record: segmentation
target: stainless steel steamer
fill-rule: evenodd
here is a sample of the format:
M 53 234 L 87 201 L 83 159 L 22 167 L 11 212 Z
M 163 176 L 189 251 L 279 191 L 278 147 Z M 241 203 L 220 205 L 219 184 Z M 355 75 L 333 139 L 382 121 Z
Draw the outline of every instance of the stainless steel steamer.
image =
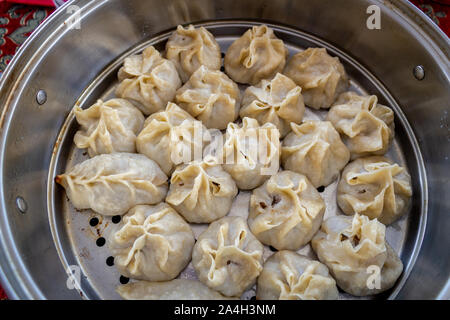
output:
M 423 299 L 449 298 L 450 259 L 448 251 L 450 223 L 450 185 L 449 180 L 450 132 L 448 115 L 450 98 L 449 63 L 450 50 L 449 39 L 423 14 L 406 1 L 327 0 L 233 0 L 223 1 L 201 0 L 101 0 L 97 1 L 77 0 L 68 3 L 46 21 L 20 49 L 1 79 L 0 88 L 0 104 L 3 109 L 1 120 L 0 231 L 0 278 L 10 298 L 48 298 L 69 299 L 90 298 L 114 298 L 114 285 L 118 284 L 118 273 L 106 265 L 107 249 L 94 246 L 97 236 L 106 236 L 112 223 L 110 218 L 104 218 L 96 228 L 89 227 L 89 213 L 72 210 L 61 189 L 53 184 L 53 177 L 85 156 L 74 148 L 71 141 L 76 128 L 71 110 L 75 103 L 85 107 L 100 97 L 109 97 L 116 80 L 115 74 L 125 56 L 140 50 L 151 43 L 161 49 L 169 33 L 179 24 L 193 23 L 207 27 L 217 38 L 223 50 L 249 26 L 263 22 L 270 24 L 293 52 L 309 46 L 323 46 L 341 59 L 350 75 L 354 89 L 379 95 L 381 101 L 394 109 L 396 116 L 396 140 L 388 155 L 408 166 L 413 180 L 414 194 L 411 209 L 407 216 L 388 228 L 388 240 L 400 254 L 406 269 L 394 288 L 378 298 Z M 67 289 L 66 269 L 71 265 L 81 266 L 81 291 Z M 381 29 L 366 28 L 367 8 L 375 4 L 381 9 Z M 322 193 L 329 205 L 328 213 L 335 211 L 335 182 Z M 193 273 L 188 269 L 182 275 L 189 278 Z M 236 201 L 247 201 L 245 192 Z M 320 113 L 310 113 L 311 117 L 324 117 Z

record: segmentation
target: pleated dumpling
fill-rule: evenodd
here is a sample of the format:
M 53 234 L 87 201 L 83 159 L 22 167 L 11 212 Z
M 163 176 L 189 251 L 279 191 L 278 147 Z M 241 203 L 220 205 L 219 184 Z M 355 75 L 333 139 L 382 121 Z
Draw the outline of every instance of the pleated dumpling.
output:
M 290 122 L 301 123 L 305 109 L 301 88 L 294 83 L 291 79 L 279 73 L 271 80 L 262 80 L 258 85 L 249 87 L 245 90 L 241 105 L 240 114 L 241 118 L 246 117 L 256 118 L 261 125 L 269 122 L 275 125 L 279 130 L 282 138 L 290 131 Z
M 189 263 L 195 240 L 194 235 L 188 223 L 171 207 L 164 201 L 156 205 L 138 205 L 131 209 L 122 219 L 116 230 L 112 232 L 108 241 L 108 245 L 114 257 L 114 264 L 122 275 L 135 279 L 154 281 L 165 281 L 174 279 Z
M 337 57 L 331 57 L 324 48 L 309 48 L 298 53 L 291 57 L 286 66 L 284 73 L 302 88 L 302 93 L 304 98 L 305 104 L 309 107 L 316 109 L 325 108 L 329 108 L 337 98 L 339 94 L 347 90 L 349 83 L 348 77 L 343 66 Z
M 75 208 L 80 209 L 91 209 L 100 214 L 110 216 L 124 214 L 135 205 L 144 204 L 154 204 L 160 202 L 165 198 L 168 187 L 167 176 L 162 172 L 157 163 L 143 155 L 127 153 L 101 154 L 76 165 L 69 171 L 56 177 L 55 181 L 64 187 L 68 197 Z
M 207 130 L 204 127 L 201 122 L 194 119 L 185 111 L 173 103 L 168 103 L 167 108 L 163 111 L 153 114 L 145 120 L 144 127 L 136 139 L 136 147 L 138 152 L 145 155 L 159 164 L 164 173 L 170 175 L 177 164 L 186 163 L 201 158 L 204 145 L 203 136 Z
M 349 151 L 330 122 L 326 121 L 306 121 L 299 125 L 291 123 L 292 132 L 288 134 L 282 142 L 281 155 L 281 161 L 284 169 L 294 171 L 306 175 L 313 185 L 317 188 L 321 186 L 327 186 L 339 176 L 339 172 L 343 169 L 350 159 L 350 155 Z
M 387 225 L 395 221 L 406 212 L 412 195 L 411 179 L 406 169 L 400 166 L 387 158 L 378 156 L 360 158 L 348 164 L 343 171 L 337 190 L 337 201 L 339 206 L 345 214 L 350 215 L 357 213 L 365 215 L 372 219 L 376 218 L 381 222 Z
M 390 289 L 401 274 L 403 269 L 403 264 L 395 252 L 385 240 L 385 226 L 376 219 L 372 220 L 365 216 L 356 214 L 352 217 L 340 215 L 331 217 L 324 221 L 320 230 L 313 239 L 311 244 L 320 261 L 327 265 L 338 286 L 346 292 L 356 296 L 363 296 L 376 294 Z
M 325 203 L 318 192 L 312 185 L 305 176 L 291 171 L 281 171 L 273 176 L 260 187 L 254 190 L 250 199 L 250 208 L 248 220 L 248 224 L 251 231 L 263 244 L 272 246 L 279 250 L 297 250 L 310 241 L 321 225 L 325 211 Z
M 223 149 L 224 162 L 223 167 L 234 179 L 239 189 L 250 190 L 258 187 L 278 171 L 279 167 L 280 148 L 279 135 L 279 131 L 272 123 L 267 123 L 262 126 L 259 125 L 257 120 L 246 117 L 242 119 L 242 126 L 231 122 L 227 127 Z
M 229 174 L 223 170 L 222 166 L 211 161 L 207 158 L 202 161 L 196 161 L 189 164 L 181 165 L 173 172 L 169 191 L 166 200 L 170 204 L 189 222 L 196 223 L 209 223 L 226 215 L 230 210 L 233 201 L 238 192 L 235 182 Z
M 327 115 L 327 120 L 333 123 L 334 126 L 341 135 L 351 154 L 352 159 L 359 157 L 371 155 L 382 155 L 386 153 L 394 136 L 394 114 L 392 110 L 384 105 L 378 104 L 378 100 L 375 95 L 367 96 L 361 96 L 354 92 L 346 92 L 341 94 Z
M 278 39 L 275 35 L 273 30 L 264 24 L 259 26 L 255 26 L 248 30 L 239 38 L 233 42 L 227 51 L 224 60 L 224 65 L 226 73 L 236 82 L 241 83 L 255 85 L 263 79 L 270 79 L 283 70 L 288 54 L 288 50 L 285 46 L 282 40 Z
M 255 284 L 257 278 L 262 270 L 263 256 L 263 246 L 254 236 L 250 231 L 245 220 L 241 217 L 233 216 L 229 216 L 216 221 L 210 224 L 208 228 L 200 235 L 194 247 L 192 258 L 192 262 L 195 270 L 200 280 L 209 287 L 227 296 L 233 296 L 237 297 L 241 296 L 243 292 Z
M 145 116 L 163 110 L 168 102 L 174 98 L 176 90 L 181 86 L 181 82 L 174 64 L 170 61 L 161 57 L 160 53 L 152 46 L 143 50 L 142 54 L 131 56 L 125 59 L 123 67 L 118 71 L 118 78 L 120 82 L 116 90 L 117 97 L 128 99 L 140 109 Z
M 265 263 L 262 272 L 258 278 L 256 296 L 257 300 L 338 300 L 338 291 L 335 280 L 329 274 L 328 268 L 323 264 L 317 261 L 291 251 L 279 251 L 268 258 Z
M 82 128 L 75 134 L 74 142 L 77 147 L 82 149 L 87 148 L 88 152 L 91 157 L 101 154 L 117 152 L 125 152 L 134 153 L 136 150 L 135 143 L 136 137 L 142 128 L 144 121 L 144 117 L 140 111 L 125 99 L 113 99 L 106 101 L 98 100 L 95 104 L 84 110 L 77 106 L 73 109 L 77 121 Z
M 203 27 L 195 28 L 191 24 L 185 29 L 182 25 L 178 25 L 177 30 L 172 33 L 167 42 L 166 47 L 166 57 L 174 63 L 177 69 L 183 83 L 187 81 L 190 77 L 202 64 L 211 70 L 219 70 L 221 66 L 221 53 L 219 45 L 212 34 Z
M 208 128 L 215 128 L 221 130 L 226 128 L 228 123 L 235 121 L 239 114 L 240 98 L 240 92 L 238 86 L 222 72 L 218 70 L 210 70 L 204 66 L 200 66 L 192 75 L 189 79 L 176 93 L 176 98 L 175 102 L 182 108 L 188 112 L 195 118 L 201 121 Z

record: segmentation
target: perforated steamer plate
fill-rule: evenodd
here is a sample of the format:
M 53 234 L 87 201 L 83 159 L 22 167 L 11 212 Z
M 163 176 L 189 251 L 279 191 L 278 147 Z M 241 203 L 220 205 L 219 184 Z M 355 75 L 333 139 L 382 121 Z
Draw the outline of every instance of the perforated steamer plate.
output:
M 77 211 L 70 203 L 63 189 L 54 182 L 54 177 L 70 169 L 76 164 L 88 159 L 87 152 L 77 149 L 73 143 L 73 138 L 78 126 L 71 111 L 62 127 L 54 149 L 49 170 L 48 183 L 48 206 L 49 218 L 54 241 L 62 263 L 67 270 L 73 270 L 69 266 L 78 266 L 81 273 L 79 294 L 86 299 L 121 299 L 114 289 L 120 284 L 120 275 L 114 266 L 107 266 L 106 261 L 111 254 L 106 245 L 99 247 L 96 242 L 101 236 L 107 240 L 109 235 L 116 226 L 110 217 L 104 217 L 89 210 Z M 408 213 L 395 223 L 387 227 L 386 234 L 387 241 L 400 256 L 404 265 L 404 271 L 394 288 L 385 293 L 370 298 L 394 298 L 401 288 L 410 272 L 419 248 L 421 226 L 411 222 L 410 216 L 413 210 L 419 215 L 424 208 L 424 186 L 417 181 L 423 166 L 413 134 L 400 108 L 383 85 L 362 66 L 348 55 L 329 44 L 306 33 L 278 25 L 268 24 L 285 43 L 292 55 L 308 47 L 325 47 L 331 55 L 339 57 L 345 68 L 351 81 L 351 90 L 364 94 L 374 94 L 378 96 L 379 102 L 392 108 L 395 113 L 396 136 L 386 156 L 409 169 L 412 179 L 415 200 L 410 207 Z M 86 109 L 98 99 L 106 100 L 114 97 L 114 89 L 117 84 L 117 72 L 126 57 L 140 52 L 147 46 L 152 45 L 162 52 L 167 39 L 173 30 L 168 30 L 132 48 L 109 65 L 91 84 L 78 99 L 77 105 Z M 195 27 L 204 26 L 214 35 L 221 48 L 225 53 L 229 45 L 249 28 L 260 23 L 248 21 L 221 21 L 196 24 Z M 325 218 L 341 213 L 336 202 L 336 189 L 338 181 L 336 180 L 321 193 L 326 203 Z M 250 192 L 240 191 L 234 202 L 229 215 L 239 215 L 247 218 Z M 307 108 L 304 119 L 325 119 L 327 111 L 317 111 Z M 197 279 L 191 262 L 180 275 L 180 278 Z M 316 258 L 309 244 L 297 252 Z M 208 226 L 191 224 L 196 237 Z M 249 299 L 255 295 L 254 287 L 243 294 L 242 299 Z M 98 217 L 99 223 L 95 226 L 90 226 L 89 222 L 92 217 Z M 353 299 L 356 297 L 340 292 L 340 299 Z M 268 246 L 264 248 L 264 259 L 273 253 Z

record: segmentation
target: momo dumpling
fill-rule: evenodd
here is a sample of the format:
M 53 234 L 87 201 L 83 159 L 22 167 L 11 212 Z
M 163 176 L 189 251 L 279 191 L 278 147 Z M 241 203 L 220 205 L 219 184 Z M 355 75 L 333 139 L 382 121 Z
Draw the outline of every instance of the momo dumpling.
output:
M 385 225 L 391 224 L 406 212 L 412 193 L 411 179 L 406 169 L 384 157 L 376 156 L 371 157 L 360 158 L 348 164 L 343 171 L 337 190 L 337 201 L 339 206 L 345 214 L 350 215 L 357 213 L 365 215 L 372 219 L 376 218 Z
M 190 260 L 192 251 L 195 241 L 194 235 L 188 223 L 170 206 L 164 202 L 154 205 L 139 205 L 134 207 L 125 215 L 115 231 L 111 233 L 108 243 L 109 248 L 114 257 L 114 264 L 122 275 L 135 279 L 154 281 L 165 281 L 174 279 L 186 267 Z
M 386 153 L 394 136 L 394 114 L 392 110 L 384 105 L 378 104 L 378 100 L 375 95 L 367 96 L 361 96 L 351 91 L 341 94 L 336 102 L 330 110 L 327 116 L 327 120 L 331 122 L 342 137 L 344 142 L 350 151 L 352 159 L 363 156 L 374 155 L 382 155 Z
M 138 152 L 145 155 L 159 164 L 164 173 L 170 175 L 177 164 L 186 163 L 201 158 L 203 149 L 204 142 L 203 135 L 208 131 L 204 127 L 201 122 L 194 119 L 185 111 L 173 103 L 168 103 L 166 110 L 153 114 L 145 120 L 144 127 L 136 139 L 136 147 Z
M 227 300 L 229 298 L 222 295 L 216 291 L 211 289 L 199 281 L 198 280 L 180 279 L 173 279 L 175 280 L 157 282 L 139 281 L 117 286 L 116 290 L 123 299 L 130 300 Z
M 301 123 L 305 109 L 301 88 L 295 84 L 292 80 L 278 72 L 272 80 L 262 80 L 258 85 L 249 87 L 245 90 L 241 105 L 240 114 L 241 118 L 248 117 L 255 118 L 261 125 L 269 122 L 275 125 L 279 130 L 282 138 L 290 131 L 290 122 Z
M 183 83 L 187 81 L 190 77 L 202 64 L 211 70 L 219 70 L 221 66 L 221 53 L 219 45 L 210 32 L 203 27 L 195 28 L 190 24 L 186 29 L 179 25 L 178 24 L 177 30 L 172 33 L 167 42 L 166 47 L 166 57 L 175 64 L 176 67 Z
M 257 120 L 246 117 L 242 119 L 242 126 L 231 122 L 227 127 L 223 149 L 224 162 L 223 167 L 234 179 L 239 189 L 250 190 L 259 186 L 267 180 L 272 175 L 278 172 L 280 152 L 279 131 L 273 124 L 267 123 L 262 126 L 259 125 Z
M 181 86 L 181 82 L 174 64 L 170 61 L 161 57 L 160 53 L 152 46 L 143 50 L 142 54 L 132 56 L 125 59 L 124 64 L 118 72 L 118 78 L 120 82 L 116 90 L 116 96 L 127 99 L 137 106 L 145 116 L 163 110 L 168 102 L 174 98 L 176 90 Z
M 64 187 L 68 197 L 75 208 L 80 210 L 89 208 L 98 213 L 106 216 L 121 215 L 136 205 L 143 204 L 154 204 L 160 202 L 165 198 L 168 187 L 168 178 L 154 161 L 142 155 L 126 153 L 101 154 L 76 165 L 69 171 L 56 177 L 55 181 Z
M 210 224 L 208 228 L 200 235 L 194 247 L 192 258 L 193 266 L 200 280 L 209 287 L 227 296 L 233 296 L 237 297 L 241 296 L 244 291 L 253 286 L 262 269 L 263 257 L 263 246 L 254 236 L 249 230 L 246 221 L 241 217 L 232 216 L 222 218 Z
M 201 121 L 208 128 L 215 128 L 221 130 L 226 128 L 228 123 L 235 121 L 239 114 L 240 98 L 240 92 L 238 86 L 222 72 L 217 70 L 210 70 L 204 66 L 200 66 L 192 75 L 189 79 L 176 93 L 175 102 L 182 108 L 188 112 L 195 118 Z
M 306 175 L 314 187 L 327 186 L 339 176 L 339 172 L 343 169 L 350 159 L 350 152 L 342 141 L 338 133 L 330 122 L 326 121 L 306 121 L 299 125 L 291 123 L 292 132 L 288 134 L 282 142 L 281 155 L 281 162 L 284 169 L 294 171 Z
M 166 200 L 170 204 L 189 222 L 196 223 L 208 223 L 218 219 L 226 215 L 230 210 L 233 201 L 238 192 L 235 182 L 229 174 L 224 170 L 220 164 L 211 163 L 207 160 L 193 162 L 189 164 L 181 165 L 173 172 L 170 183 L 170 188 Z
M 73 109 L 77 121 L 82 128 L 75 134 L 74 141 L 75 145 L 81 149 L 87 148 L 88 152 L 91 157 L 101 154 L 119 152 L 125 152 L 134 153 L 136 150 L 135 143 L 136 137 L 142 128 L 145 119 L 141 112 L 132 104 L 124 99 L 113 99 L 106 101 L 98 100 L 95 104 L 84 110 L 77 106 Z
M 324 264 L 294 252 L 284 250 L 276 253 L 269 257 L 266 261 L 257 282 L 256 298 L 259 300 L 338 300 L 338 291 L 335 280 L 329 274 L 328 268 Z
M 308 180 L 305 176 L 291 171 L 281 171 L 273 176 L 260 187 L 253 191 L 250 200 L 250 209 L 248 219 L 248 224 L 251 231 L 263 244 L 272 246 L 279 250 L 297 250 L 309 242 L 320 227 L 325 211 L 325 204 L 319 193 Z
M 286 66 L 284 73 L 302 88 L 302 92 L 304 99 L 306 105 L 314 109 L 329 108 L 333 103 L 339 94 L 347 90 L 349 83 L 348 77 L 343 66 L 337 57 L 331 57 L 324 48 L 309 48 L 298 53 L 291 57 Z
M 226 73 L 236 82 L 241 83 L 255 85 L 263 79 L 270 79 L 283 70 L 288 54 L 288 50 L 285 46 L 282 40 L 278 39 L 275 35 L 273 30 L 264 24 L 259 26 L 255 26 L 248 30 L 239 38 L 233 42 L 227 51 L 224 60 L 224 65 Z
M 328 267 L 338 286 L 346 292 L 356 296 L 363 296 L 377 294 L 391 288 L 403 271 L 403 264 L 395 252 L 385 240 L 385 226 L 376 219 L 371 220 L 365 216 L 356 214 L 352 217 L 340 215 L 331 217 L 324 221 L 320 230 L 313 239 L 311 244 L 320 261 Z

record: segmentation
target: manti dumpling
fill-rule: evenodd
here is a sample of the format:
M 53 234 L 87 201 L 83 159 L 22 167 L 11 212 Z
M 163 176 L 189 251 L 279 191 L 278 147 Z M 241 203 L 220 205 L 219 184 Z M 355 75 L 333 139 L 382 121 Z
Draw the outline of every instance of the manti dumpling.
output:
M 330 110 L 327 116 L 327 120 L 330 121 L 341 135 L 351 154 L 352 159 L 363 156 L 374 155 L 382 155 L 386 153 L 394 136 L 394 114 L 392 110 L 384 105 L 378 104 L 378 100 L 375 95 L 367 96 L 361 96 L 354 92 L 349 92 L 342 93 L 336 102 Z
M 284 169 L 294 171 L 306 175 L 313 185 L 317 188 L 321 186 L 327 186 L 339 176 L 339 172 L 343 169 L 350 159 L 350 152 L 342 141 L 338 133 L 330 122 L 326 121 L 306 121 L 299 125 L 291 123 L 292 132 L 288 134 L 282 143 L 281 154 L 281 161 Z
M 88 152 L 91 157 L 101 154 L 117 152 L 125 152 L 134 153 L 136 150 L 135 143 L 136 137 L 142 128 L 145 119 L 141 112 L 132 104 L 124 99 L 113 99 L 106 101 L 98 100 L 95 104 L 84 110 L 77 106 L 73 109 L 77 121 L 82 128 L 75 134 L 74 142 L 77 147 L 82 149 L 87 148 Z
M 108 240 L 108 246 L 114 257 L 114 264 L 122 275 L 135 279 L 154 281 L 164 281 L 174 279 L 189 263 L 195 240 L 194 235 L 188 223 L 171 207 L 165 201 L 155 205 L 140 205 L 136 206 L 123 216 L 122 220 Z
M 76 209 L 91 209 L 98 213 L 107 216 L 122 215 L 137 204 L 153 204 L 161 202 L 165 198 L 168 187 L 168 177 L 162 172 L 157 163 L 143 155 L 127 153 L 101 154 L 76 165 L 66 173 L 56 176 L 55 181 L 64 187 L 71 202 Z
M 166 201 L 174 207 L 188 222 L 197 223 L 209 223 L 224 216 L 229 212 L 234 199 L 238 192 L 235 182 L 229 174 L 223 170 L 221 165 L 208 160 L 209 155 L 204 161 L 196 161 L 189 164 L 180 165 L 172 174 L 169 192 L 167 196 Z
M 338 96 L 341 93 L 347 90 L 349 83 L 348 77 L 343 66 L 337 57 L 331 57 L 327 52 L 325 48 L 309 48 L 296 54 L 290 58 L 285 68 L 284 73 L 302 88 L 302 92 L 304 99 L 306 105 L 314 109 L 329 108 Z
M 305 109 L 301 88 L 295 84 L 292 80 L 278 72 L 272 80 L 262 80 L 258 85 L 249 87 L 245 90 L 241 105 L 240 114 L 241 118 L 246 117 L 256 118 L 260 124 L 264 124 L 268 122 L 273 123 L 279 130 L 282 138 L 290 131 L 290 122 L 301 123 Z
M 180 279 L 173 279 L 175 280 L 157 282 L 139 281 L 117 286 L 116 290 L 123 299 L 130 300 L 225 300 L 230 299 L 211 289 L 199 281 L 198 280 Z
M 145 155 L 159 164 L 164 173 L 170 175 L 178 164 L 185 163 L 201 158 L 202 156 L 204 141 L 204 135 L 207 130 L 200 121 L 195 120 L 185 111 L 173 103 L 168 102 L 166 110 L 153 114 L 145 120 L 144 127 L 136 139 L 136 147 L 138 152 Z
M 246 117 L 242 119 L 242 126 L 231 122 L 227 127 L 223 149 L 224 162 L 223 167 L 234 179 L 239 189 L 250 190 L 259 186 L 267 180 L 272 175 L 278 172 L 280 153 L 279 130 L 271 123 L 267 123 L 260 127 L 257 120 Z
M 182 108 L 187 111 L 194 117 L 199 120 L 208 128 L 215 128 L 221 130 L 226 128 L 228 123 L 235 121 L 239 114 L 240 98 L 240 92 L 238 86 L 222 72 L 217 70 L 210 70 L 204 66 L 200 66 L 192 75 L 189 79 L 176 93 L 176 98 L 175 102 Z
M 174 63 L 177 69 L 183 83 L 187 81 L 192 74 L 202 65 L 206 66 L 209 70 L 219 70 L 221 66 L 221 53 L 219 45 L 210 32 L 203 27 L 195 28 L 191 24 L 185 29 L 182 25 L 178 25 L 177 30 L 172 33 L 167 42 L 166 47 L 166 57 Z
M 343 171 L 341 179 L 338 185 L 337 194 L 337 201 L 339 206 L 345 214 L 350 215 L 357 213 L 365 215 L 372 219 L 376 218 L 385 225 L 391 224 L 406 212 L 412 192 L 411 181 L 409 174 L 405 168 L 384 157 L 376 156 L 371 157 L 360 158 L 348 164 Z
M 388 290 L 393 286 L 403 270 L 403 264 L 395 252 L 385 240 L 385 226 L 376 219 L 371 220 L 365 216 L 356 214 L 352 217 L 340 215 L 331 217 L 324 221 L 320 230 L 313 239 L 311 243 L 313 248 L 321 262 L 327 265 L 338 286 L 346 292 L 356 296 L 363 296 L 376 294 Z
M 237 297 L 241 296 L 244 291 L 253 286 L 262 269 L 263 257 L 263 246 L 254 236 L 250 231 L 245 220 L 241 217 L 233 216 L 229 216 L 216 221 L 210 224 L 208 228 L 200 235 L 194 247 L 192 258 L 192 262 L 195 270 L 200 280 L 209 287 L 227 296 L 233 296 Z
M 118 78 L 120 82 L 116 90 L 117 97 L 128 99 L 140 109 L 145 116 L 163 110 L 168 102 L 174 98 L 176 90 L 181 86 L 181 82 L 174 64 L 170 61 L 161 57 L 160 53 L 152 46 L 143 50 L 142 54 L 131 56 L 125 59 L 124 64 L 118 72 Z
M 309 242 L 320 227 L 322 222 L 325 210 L 325 204 L 319 193 L 312 185 L 305 176 L 291 171 L 281 171 L 273 176 L 260 187 L 253 191 L 250 200 L 250 208 L 248 220 L 249 227 L 253 234 L 264 244 L 272 246 L 279 250 L 287 249 L 296 251 Z
M 314 261 L 307 257 L 291 251 L 284 250 L 276 253 L 269 257 L 266 261 L 257 282 L 256 298 L 259 300 L 338 300 L 338 291 L 335 280 L 329 274 L 328 268 L 323 264 L 318 261 Z
M 288 50 L 285 46 L 282 40 L 278 39 L 275 35 L 273 30 L 264 24 L 259 26 L 254 26 L 248 30 L 239 38 L 233 42 L 227 51 L 224 60 L 224 65 L 226 73 L 235 81 L 241 83 L 255 85 L 263 79 L 270 79 L 275 76 L 277 72 L 281 72 L 285 65 L 288 54 Z

